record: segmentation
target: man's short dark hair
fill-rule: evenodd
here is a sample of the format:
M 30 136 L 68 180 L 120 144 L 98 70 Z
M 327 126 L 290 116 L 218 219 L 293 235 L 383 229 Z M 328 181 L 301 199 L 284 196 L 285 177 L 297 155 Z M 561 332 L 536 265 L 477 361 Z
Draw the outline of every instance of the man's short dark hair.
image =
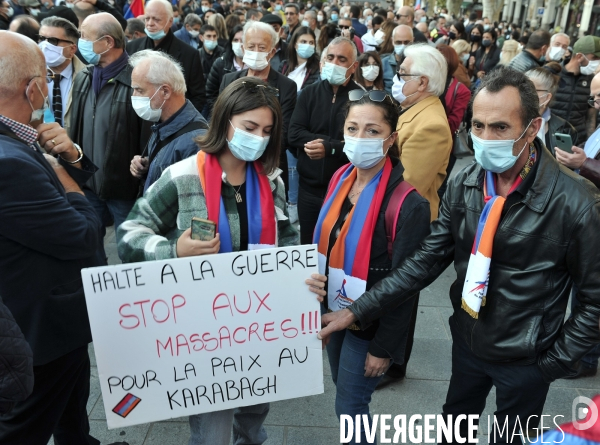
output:
M 360 16 L 361 11 L 358 5 L 351 5 L 350 8 L 350 13 L 351 13 L 353 18 L 358 19 Z
M 269 9 L 271 6 L 270 2 L 266 0 L 265 0 L 260 4 L 262 4 L 262 8 L 265 10 Z
M 531 49 L 536 50 L 540 49 L 544 46 L 550 45 L 551 36 L 548 31 L 542 30 L 537 30 L 530 35 L 527 44 L 526 49 Z
M 497 93 L 507 87 L 513 87 L 518 90 L 521 101 L 521 115 L 524 128 L 528 126 L 531 121 L 539 116 L 539 99 L 534 85 L 530 79 L 523 73 L 507 67 L 498 67 L 489 73 L 484 77 L 480 86 L 475 93 L 473 97 L 473 102 L 482 89 L 492 93 Z
M 213 31 L 218 33 L 217 29 L 211 25 L 210 25 L 206 24 L 208 25 L 203 25 L 200 30 L 200 34 L 203 35 L 207 32 L 209 31 Z
M 145 33 L 145 26 L 144 22 L 140 19 L 136 18 L 131 18 L 127 20 L 127 26 L 126 30 L 131 34 L 133 34 L 136 32 L 143 34 Z
M 381 25 L 385 20 L 384 18 L 378 15 L 374 17 L 373 18 L 371 21 L 372 25 Z
M 14 17 L 13 22 L 17 23 L 17 28 L 16 26 L 15 32 L 25 36 L 36 42 L 38 41 L 39 29 L 39 25 L 37 21 L 32 17 L 24 14 Z
M 476 21 L 477 19 L 477 13 L 474 12 L 470 14 L 469 19 L 471 21 Z
M 387 19 L 387 10 L 382 8 L 379 8 L 374 11 L 374 13 L 375 15 L 383 17 L 385 19 Z
M 64 29 L 65 35 L 75 44 L 81 35 L 74 24 L 68 20 L 61 17 L 55 16 L 44 18 L 39 25 L 44 26 L 59 28 Z

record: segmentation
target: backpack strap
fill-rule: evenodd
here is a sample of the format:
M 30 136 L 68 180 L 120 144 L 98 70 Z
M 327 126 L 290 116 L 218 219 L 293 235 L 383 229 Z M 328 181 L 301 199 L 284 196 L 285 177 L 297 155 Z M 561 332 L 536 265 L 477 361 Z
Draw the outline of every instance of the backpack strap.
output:
M 416 189 L 406 181 L 402 181 L 394 190 L 385 211 L 385 223 L 386 235 L 388 243 L 388 255 L 391 260 L 393 251 L 393 245 L 396 234 L 396 229 L 402 205 L 405 199 L 409 193 Z
M 200 121 L 191 121 L 175 133 L 158 142 L 156 146 L 150 156 L 148 165 L 150 165 L 162 148 L 170 143 L 174 140 L 183 135 L 192 131 L 203 129 L 208 129 L 208 126 L 204 122 Z

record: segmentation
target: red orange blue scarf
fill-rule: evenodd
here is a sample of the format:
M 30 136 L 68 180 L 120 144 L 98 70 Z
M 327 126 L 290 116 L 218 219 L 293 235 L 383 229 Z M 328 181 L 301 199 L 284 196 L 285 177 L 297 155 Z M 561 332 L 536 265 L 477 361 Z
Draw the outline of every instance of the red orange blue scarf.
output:
M 392 169 L 391 162 L 388 157 L 383 169 L 363 188 L 358 200 L 350 212 L 330 253 L 328 276 L 328 305 L 330 310 L 337 311 L 350 305 L 365 292 L 370 258 L 371 244 L 375 227 Z M 357 170 L 351 163 L 337 170 L 330 182 L 328 192 L 321 210 L 315 230 L 313 240 L 318 245 L 320 274 L 325 274 L 327 256 L 331 232 L 339 218 L 343 204 L 357 176 Z
M 501 219 L 502 212 L 506 199 L 496 193 L 494 173 L 486 170 L 484 181 L 484 199 L 485 205 L 479 220 L 474 242 L 468 265 L 462 293 L 461 307 L 474 318 L 477 319 L 481 307 L 485 305 L 488 288 L 494 237 Z M 522 182 L 523 178 L 529 171 L 527 168 L 525 175 L 518 176 L 507 195 L 513 192 Z M 535 159 L 535 149 L 529 159 L 532 163 Z
M 248 162 L 246 173 L 246 200 L 248 219 L 248 242 L 250 250 L 275 247 L 276 243 L 276 231 L 275 208 L 270 184 L 266 175 L 262 174 L 262 165 L 257 162 Z M 232 252 L 231 232 L 221 193 L 223 171 L 215 155 L 199 151 L 197 158 L 197 165 L 202 188 L 205 196 L 208 215 L 208 219 L 216 223 L 216 232 L 220 234 L 221 241 L 220 253 Z

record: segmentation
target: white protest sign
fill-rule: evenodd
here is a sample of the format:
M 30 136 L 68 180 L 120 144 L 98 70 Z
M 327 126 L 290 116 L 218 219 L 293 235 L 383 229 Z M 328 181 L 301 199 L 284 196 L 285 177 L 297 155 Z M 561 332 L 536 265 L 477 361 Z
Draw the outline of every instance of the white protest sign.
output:
M 82 274 L 108 428 L 113 428 L 274 401 L 323 393 L 322 347 L 316 335 L 320 326 L 319 303 L 304 281 L 317 271 L 317 248 L 309 245 L 156 261 L 83 269 Z

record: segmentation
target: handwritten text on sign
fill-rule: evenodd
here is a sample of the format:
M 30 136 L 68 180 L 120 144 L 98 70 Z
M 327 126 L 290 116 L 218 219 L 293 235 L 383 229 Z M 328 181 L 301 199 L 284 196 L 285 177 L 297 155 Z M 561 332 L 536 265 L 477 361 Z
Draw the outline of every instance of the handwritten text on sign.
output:
M 242 252 L 83 269 L 82 273 L 108 427 L 112 428 L 322 393 L 323 385 L 321 342 L 315 337 L 320 327 L 319 305 L 315 296 L 303 282 L 317 271 L 317 251 L 314 245 Z

